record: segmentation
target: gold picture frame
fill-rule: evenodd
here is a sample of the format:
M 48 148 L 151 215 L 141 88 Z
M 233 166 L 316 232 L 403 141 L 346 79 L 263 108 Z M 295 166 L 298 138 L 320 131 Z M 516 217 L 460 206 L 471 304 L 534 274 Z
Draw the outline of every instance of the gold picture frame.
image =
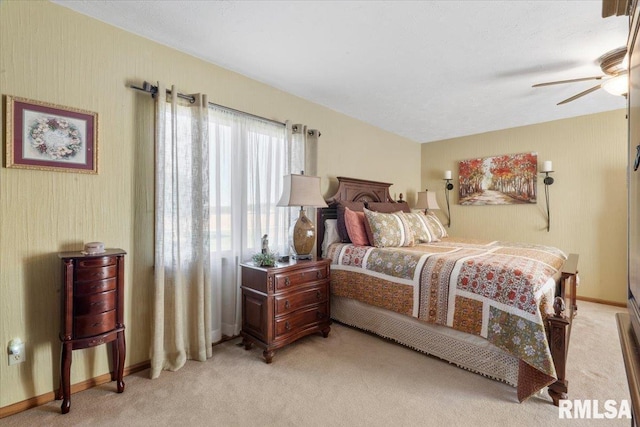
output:
M 29 169 L 94 174 L 98 174 L 98 114 L 90 111 L 7 95 L 6 100 L 6 146 L 5 167 L 10 168 Z

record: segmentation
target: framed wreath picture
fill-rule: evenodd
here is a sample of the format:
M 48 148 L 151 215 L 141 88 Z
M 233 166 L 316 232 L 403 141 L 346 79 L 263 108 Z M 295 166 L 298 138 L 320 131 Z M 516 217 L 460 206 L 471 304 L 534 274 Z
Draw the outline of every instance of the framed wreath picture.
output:
M 97 174 L 98 152 L 97 139 L 98 113 L 11 96 L 6 96 L 6 126 L 7 130 L 6 141 L 6 167 Z

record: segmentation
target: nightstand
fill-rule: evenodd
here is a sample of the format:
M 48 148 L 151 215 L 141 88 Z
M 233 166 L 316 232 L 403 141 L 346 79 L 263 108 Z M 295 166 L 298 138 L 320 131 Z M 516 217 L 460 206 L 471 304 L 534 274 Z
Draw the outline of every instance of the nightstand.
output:
M 259 267 L 250 262 L 242 263 L 242 329 L 241 334 L 246 351 L 254 344 L 264 349 L 263 355 L 267 364 L 271 363 L 276 350 L 312 333 L 321 332 L 326 339 L 330 331 L 330 305 L 329 300 L 330 284 L 330 259 L 315 259 L 313 260 L 293 260 L 288 263 L 279 263 L 274 267 Z

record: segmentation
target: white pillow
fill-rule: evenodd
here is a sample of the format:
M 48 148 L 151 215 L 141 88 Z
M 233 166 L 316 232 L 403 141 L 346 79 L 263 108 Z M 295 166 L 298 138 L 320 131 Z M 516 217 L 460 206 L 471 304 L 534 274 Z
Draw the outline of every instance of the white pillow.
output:
M 325 229 L 323 241 L 322 246 L 322 256 L 325 257 L 327 253 L 327 249 L 330 244 L 340 242 L 341 240 L 338 232 L 337 223 L 337 219 L 326 219 L 325 222 Z

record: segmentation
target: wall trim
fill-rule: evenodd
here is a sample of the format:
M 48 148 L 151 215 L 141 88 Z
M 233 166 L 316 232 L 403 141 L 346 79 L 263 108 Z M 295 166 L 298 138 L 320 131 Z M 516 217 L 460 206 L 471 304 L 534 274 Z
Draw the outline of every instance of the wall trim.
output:
M 18 413 L 50 402 L 55 400 L 56 391 L 52 391 L 47 393 L 37 396 L 0 408 L 0 419 L 13 415 Z M 111 382 L 111 374 L 108 373 L 71 385 L 71 392 L 72 394 L 92 388 L 99 385 Z M 146 361 L 124 368 L 123 376 L 127 376 L 146 369 L 150 368 L 150 361 Z
M 627 306 L 626 301 L 625 303 L 617 302 L 610 301 L 596 298 L 586 297 L 577 295 L 575 299 L 590 302 L 597 303 L 614 306 L 618 307 L 622 307 L 626 308 Z

